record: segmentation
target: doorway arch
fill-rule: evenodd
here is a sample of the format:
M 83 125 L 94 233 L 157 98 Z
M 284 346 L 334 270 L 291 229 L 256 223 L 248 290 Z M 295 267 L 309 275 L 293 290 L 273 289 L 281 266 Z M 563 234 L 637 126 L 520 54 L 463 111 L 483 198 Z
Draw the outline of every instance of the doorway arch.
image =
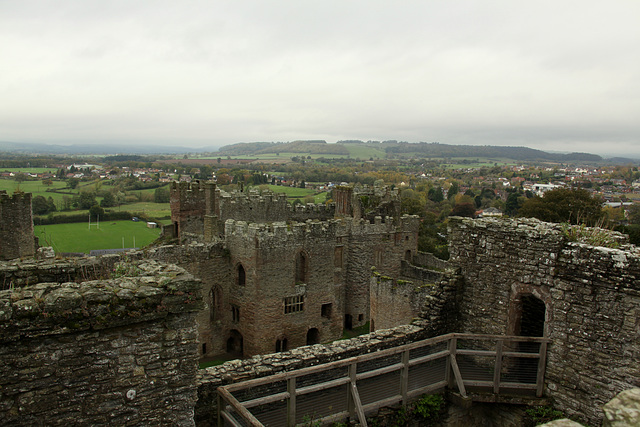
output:
M 232 329 L 229 334 L 229 338 L 227 340 L 227 353 L 234 356 L 241 357 L 243 356 L 243 336 L 238 330 Z
M 306 342 L 308 346 L 309 345 L 318 344 L 320 341 L 320 337 L 319 330 L 316 328 L 312 328 L 308 330 Z

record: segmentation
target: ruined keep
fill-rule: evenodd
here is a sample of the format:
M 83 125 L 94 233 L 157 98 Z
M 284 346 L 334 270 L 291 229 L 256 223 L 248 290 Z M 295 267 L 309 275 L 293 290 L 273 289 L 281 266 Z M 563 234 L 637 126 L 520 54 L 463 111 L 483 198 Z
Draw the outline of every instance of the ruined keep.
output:
M 91 263 L 61 266 L 54 263 L 32 263 L 24 266 L 0 265 L 0 274 L 13 286 L 0 292 L 0 424 L 5 425 L 144 425 L 194 425 L 194 408 L 196 401 L 197 342 L 196 313 L 202 309 L 200 282 L 179 267 L 144 261 L 102 265 L 94 259 Z M 39 277 L 64 280 L 47 282 L 26 282 Z
M 401 277 L 403 260 L 410 260 L 417 251 L 418 217 L 399 216 L 400 204 L 397 193 L 384 189 L 354 189 L 345 186 L 333 190 L 341 205 L 338 213 L 335 204 L 296 206 L 289 205 L 285 195 L 275 195 L 271 192 L 227 193 L 217 188 L 215 183 L 173 183 L 171 190 L 171 207 L 174 236 L 179 237 L 183 245 L 160 247 L 148 251 L 148 257 L 179 264 L 203 280 L 208 310 L 199 315 L 201 355 L 217 355 L 225 352 L 243 356 L 281 351 L 304 345 L 330 341 L 340 337 L 344 328 L 351 329 L 369 323 L 369 286 L 371 267 L 391 277 Z
M 0 260 L 7 260 L 33 256 L 36 251 L 36 242 L 34 236 L 32 212 L 31 203 L 32 197 L 31 193 L 25 193 L 17 192 L 10 196 L 4 190 L 0 190 Z

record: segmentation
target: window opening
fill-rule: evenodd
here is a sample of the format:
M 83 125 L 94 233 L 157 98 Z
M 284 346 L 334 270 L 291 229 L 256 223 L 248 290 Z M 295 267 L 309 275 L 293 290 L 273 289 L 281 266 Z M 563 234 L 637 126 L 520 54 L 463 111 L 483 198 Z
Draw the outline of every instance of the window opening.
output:
M 330 318 L 332 313 L 332 304 L 330 303 L 325 303 L 327 304 L 322 304 L 321 309 L 321 316 L 326 318 Z
M 284 300 L 284 313 L 286 314 L 303 311 L 304 309 L 304 295 L 296 295 L 298 296 L 286 297 Z
M 276 342 L 276 352 L 283 352 L 288 350 L 288 345 L 287 338 L 281 338 L 283 339 L 278 339 Z
M 245 286 L 246 282 L 246 275 L 244 267 L 240 264 L 239 263 L 237 270 L 237 284 L 240 286 Z
M 232 316 L 232 320 L 234 323 L 238 323 L 240 319 L 239 308 L 239 307 L 235 305 L 231 305 Z

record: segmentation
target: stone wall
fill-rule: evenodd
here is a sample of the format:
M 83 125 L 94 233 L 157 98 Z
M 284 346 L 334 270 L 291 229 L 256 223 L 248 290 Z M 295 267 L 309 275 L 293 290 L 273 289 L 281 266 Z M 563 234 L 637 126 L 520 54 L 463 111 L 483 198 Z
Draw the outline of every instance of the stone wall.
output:
M 326 220 L 334 217 L 335 205 L 314 204 L 293 206 L 288 202 L 286 194 L 275 194 L 270 191 L 251 191 L 247 193 L 227 193 L 221 192 L 219 200 L 220 206 L 218 215 L 222 223 L 229 219 L 240 221 L 265 223 L 263 222 L 291 221 L 304 222 L 309 219 L 316 220 Z
M 443 271 L 449 268 L 449 265 L 448 261 L 437 258 L 433 254 L 429 253 L 422 252 L 418 252 L 413 256 L 412 263 L 415 265 L 427 268 Z
M 57 283 L 94 280 L 111 276 L 113 272 L 115 264 L 125 259 L 132 260 L 141 258 L 142 253 L 119 254 L 107 255 L 99 257 L 92 257 L 40 260 L 31 258 L 23 261 L 17 260 L 0 262 L 0 290 L 5 290 L 17 288 L 44 282 Z
M 196 398 L 197 344 L 195 313 L 202 309 L 200 283 L 182 269 L 148 261 L 117 266 L 115 278 L 80 282 L 54 283 L 42 282 L 0 291 L 0 421 L 7 425 L 161 425 L 193 425 L 193 414 Z
M 36 244 L 34 234 L 31 203 L 32 197 L 31 193 L 14 193 L 11 197 L 4 191 L 0 191 L 0 260 L 8 260 L 25 257 L 33 256 L 36 252 Z
M 537 317 L 543 317 L 541 333 L 550 338 L 545 391 L 569 416 L 576 416 L 591 424 L 600 424 L 602 417 L 600 408 L 619 391 L 640 385 L 640 295 L 640 251 L 634 247 L 623 246 L 619 249 L 596 247 L 570 240 L 566 229 L 560 225 L 544 223 L 534 220 L 512 220 L 492 219 L 472 220 L 450 219 L 450 263 L 460 268 L 464 281 L 460 311 L 461 332 L 523 335 Z M 527 318 L 532 302 L 541 302 L 544 309 Z M 614 240 L 625 241 L 621 236 L 613 234 Z
M 411 281 L 399 279 L 395 280 L 389 277 L 373 272 L 370 284 L 371 312 L 371 330 L 385 329 L 413 323 L 422 327 L 431 337 L 457 331 L 457 317 L 462 289 L 462 281 L 461 277 L 452 273 L 446 274 L 440 273 L 436 282 Z

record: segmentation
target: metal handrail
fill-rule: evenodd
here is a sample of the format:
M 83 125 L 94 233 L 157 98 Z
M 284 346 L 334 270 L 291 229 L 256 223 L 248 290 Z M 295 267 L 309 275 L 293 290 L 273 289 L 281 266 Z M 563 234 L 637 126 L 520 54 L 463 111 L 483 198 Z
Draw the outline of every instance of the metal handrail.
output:
M 348 405 L 347 410 L 336 409 L 313 421 L 325 422 L 343 419 L 347 416 L 358 419 L 362 426 L 366 426 L 365 414 L 369 414 L 384 406 L 407 402 L 423 394 L 442 390 L 447 387 L 458 391 L 463 397 L 467 397 L 467 388 L 486 389 L 495 394 L 506 388 L 512 393 L 519 391 L 534 390 L 537 397 L 541 397 L 544 389 L 544 375 L 547 347 L 550 340 L 542 337 L 529 337 L 452 333 L 363 355 L 219 387 L 218 392 L 218 425 L 240 425 L 261 426 L 260 421 L 248 408 L 264 407 L 279 402 L 286 402 L 286 426 L 295 426 L 298 415 L 297 397 L 330 390 L 337 392 L 346 385 Z M 399 389 L 368 403 L 363 403 L 357 383 L 399 372 Z M 412 377 L 411 371 L 441 361 L 442 371 L 434 380 L 409 389 L 409 382 Z M 255 397 L 241 402 L 233 394 L 281 382 L 288 384 L 285 391 Z M 346 374 L 296 389 L 297 380 L 305 377 L 320 376 L 324 373 L 345 368 Z M 518 343 L 540 344 L 537 352 L 521 351 L 508 347 Z M 382 363 L 386 358 L 392 361 L 388 364 L 358 373 L 358 368 L 370 363 Z M 411 351 L 430 350 L 434 352 L 411 358 Z M 528 381 L 514 381 L 513 377 L 528 376 Z M 470 348 L 463 344 L 471 340 L 477 348 Z M 519 362 L 526 359 L 534 362 L 537 358 L 538 364 Z

